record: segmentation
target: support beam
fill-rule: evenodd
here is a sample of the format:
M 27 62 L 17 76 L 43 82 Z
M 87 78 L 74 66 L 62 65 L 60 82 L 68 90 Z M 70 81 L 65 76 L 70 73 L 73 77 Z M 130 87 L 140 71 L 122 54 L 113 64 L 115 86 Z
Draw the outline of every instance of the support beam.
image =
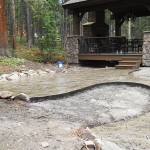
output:
M 80 35 L 80 17 L 78 12 L 74 12 L 73 15 L 73 35 Z
M 121 36 L 121 27 L 122 25 L 125 20 L 120 18 L 117 18 L 116 16 L 115 21 L 115 36 Z
M 120 20 L 116 18 L 115 21 L 115 36 L 121 36 L 121 26 L 119 24 Z
M 82 12 L 81 14 L 80 12 L 79 21 L 81 21 L 85 13 L 86 12 Z

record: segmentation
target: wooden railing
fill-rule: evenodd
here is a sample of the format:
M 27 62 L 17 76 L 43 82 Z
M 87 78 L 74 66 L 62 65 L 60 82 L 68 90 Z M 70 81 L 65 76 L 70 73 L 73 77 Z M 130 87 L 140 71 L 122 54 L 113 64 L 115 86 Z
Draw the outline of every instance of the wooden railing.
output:
M 79 43 L 79 52 L 80 54 L 91 53 L 113 53 L 117 54 L 128 53 L 142 53 L 142 49 L 143 41 L 142 39 L 136 39 L 128 40 L 123 36 L 117 36 L 115 37 L 82 37 L 78 39 Z

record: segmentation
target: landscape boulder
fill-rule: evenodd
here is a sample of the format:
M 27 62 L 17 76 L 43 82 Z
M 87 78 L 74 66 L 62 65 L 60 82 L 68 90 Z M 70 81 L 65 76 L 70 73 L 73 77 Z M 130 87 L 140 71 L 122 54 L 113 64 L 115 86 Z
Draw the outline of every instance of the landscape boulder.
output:
M 20 76 L 18 72 L 15 72 L 6 77 L 7 80 L 16 80 L 20 78 Z
M 88 127 L 80 134 L 80 138 L 82 138 L 84 140 L 95 140 L 96 139 L 96 135 L 92 133 L 90 129 Z
M 4 99 L 8 99 L 12 97 L 13 93 L 14 92 L 6 91 L 1 91 L 0 94 L 0 98 Z
M 44 71 L 39 69 L 38 71 L 37 69 L 37 74 L 40 75 L 44 75 L 50 72 Z
M 30 76 L 36 76 L 37 75 L 37 71 L 31 70 L 29 70 L 28 73 Z
M 30 99 L 28 95 L 23 93 L 21 93 L 13 98 L 15 99 L 13 100 L 20 100 L 28 102 L 30 101 Z

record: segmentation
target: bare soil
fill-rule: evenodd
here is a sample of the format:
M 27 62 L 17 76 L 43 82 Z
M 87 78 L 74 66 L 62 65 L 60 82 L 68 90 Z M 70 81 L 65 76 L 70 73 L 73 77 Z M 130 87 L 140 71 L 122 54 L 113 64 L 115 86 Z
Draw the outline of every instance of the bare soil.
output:
M 72 106 L 71 99 L 73 102 L 74 98 L 70 98 L 70 104 L 68 99 L 64 104 L 60 99 L 59 105 L 54 104 L 57 102 L 52 102 L 52 106 L 51 104 L 50 107 L 46 107 L 48 102 L 44 102 L 40 105 L 35 105 L 19 101 L 0 100 L 0 150 L 40 150 L 44 149 L 53 150 L 80 150 L 82 146 L 82 140 L 78 136 L 78 132 L 83 125 L 90 124 L 88 121 L 93 118 L 90 115 L 94 115 L 94 112 L 90 113 L 93 107 L 88 110 L 85 109 L 83 110 L 88 112 L 79 121 L 73 113 L 80 111 Z M 102 138 L 106 139 L 115 143 L 120 147 L 125 150 L 150 150 L 150 118 L 149 107 L 150 106 L 146 105 L 147 112 L 143 108 L 136 118 L 135 116 L 128 119 L 125 118 L 118 122 L 118 120 L 113 123 L 107 122 L 103 125 L 92 128 L 92 131 Z M 34 69 L 32 70 L 54 67 L 49 64 L 43 64 L 27 62 L 23 65 L 19 67 L 14 68 L 7 66 L 0 66 L 0 74 L 7 73 L 18 70 L 27 69 Z M 92 103 L 96 103 L 96 98 L 91 97 L 89 102 L 86 103 Z M 45 148 L 41 146 L 43 141 L 49 144 L 49 146 Z M 87 95 L 81 97 L 79 95 L 79 100 L 83 98 L 86 100 L 86 96 L 90 97 Z M 89 114 L 89 120 L 84 121 L 84 117 L 88 117 L 87 114 Z M 133 97 L 132 93 L 130 96 L 128 97 Z M 66 117 L 71 116 L 71 119 Z M 61 113 L 64 111 L 66 114 Z M 145 95 L 148 95 L 147 91 Z M 137 103 L 136 103 L 135 108 L 137 105 Z
M 14 71 L 28 70 L 33 69 L 34 70 L 48 68 L 53 65 L 46 63 L 48 64 L 44 63 L 39 63 L 27 61 L 25 62 L 23 62 L 25 63 L 19 66 L 13 67 L 14 66 L 5 65 L 1 65 L 0 63 L 0 74 L 10 73 Z

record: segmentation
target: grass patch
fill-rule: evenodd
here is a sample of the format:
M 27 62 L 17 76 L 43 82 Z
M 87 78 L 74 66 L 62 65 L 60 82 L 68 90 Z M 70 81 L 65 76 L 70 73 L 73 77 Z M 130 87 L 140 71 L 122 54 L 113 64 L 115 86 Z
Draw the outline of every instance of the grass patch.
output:
M 26 61 L 23 59 L 11 57 L 0 56 L 0 64 L 2 65 L 6 65 L 15 67 L 20 65 L 24 63 Z
M 16 54 L 17 52 L 17 57 L 20 58 L 22 58 L 30 61 L 39 62 L 46 62 L 44 63 L 48 62 L 53 63 L 54 61 L 54 63 L 58 61 L 59 60 L 64 61 L 62 62 L 66 62 L 66 60 L 67 52 L 60 47 L 58 47 L 53 50 L 43 50 L 43 51 L 36 47 L 33 47 L 29 49 L 30 48 L 26 48 L 28 47 L 24 45 L 19 45 L 18 43 Z

